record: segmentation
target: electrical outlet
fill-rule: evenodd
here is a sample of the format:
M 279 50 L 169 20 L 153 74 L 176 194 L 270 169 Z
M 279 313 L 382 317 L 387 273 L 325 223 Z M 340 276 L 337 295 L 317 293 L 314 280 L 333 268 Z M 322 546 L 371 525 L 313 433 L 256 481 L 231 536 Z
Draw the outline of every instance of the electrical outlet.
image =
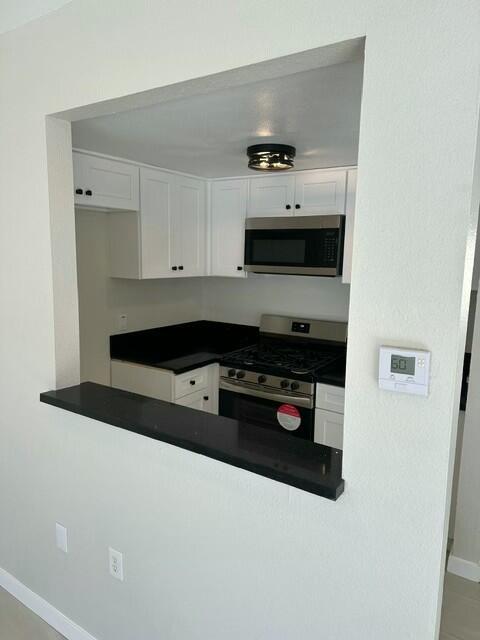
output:
M 118 318 L 118 327 L 120 331 L 126 331 L 127 329 L 127 323 L 128 319 L 126 314 L 120 314 Z
M 62 525 L 56 522 L 56 544 L 59 549 L 65 553 L 69 552 L 68 551 L 67 533 L 67 529 Z
M 123 562 L 123 554 L 120 552 L 110 547 L 109 548 L 109 570 L 111 575 L 115 578 L 121 581 L 125 580 L 124 579 Z

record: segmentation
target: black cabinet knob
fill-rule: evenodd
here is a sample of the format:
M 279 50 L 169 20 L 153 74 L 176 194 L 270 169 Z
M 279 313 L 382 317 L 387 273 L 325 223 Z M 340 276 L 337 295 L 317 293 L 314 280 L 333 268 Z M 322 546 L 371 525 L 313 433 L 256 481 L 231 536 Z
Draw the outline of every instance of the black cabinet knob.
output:
M 243 267 L 241 266 L 237 266 L 237 271 L 242 271 L 243 269 Z
M 288 210 L 292 209 L 291 208 L 291 205 L 289 204 L 287 204 L 285 208 Z
M 203 400 L 206 401 L 210 400 L 209 399 L 209 396 L 203 396 Z
M 172 266 L 172 270 L 175 271 L 177 270 L 177 266 Z
M 193 386 L 197 383 L 196 382 L 195 380 L 191 380 L 189 381 L 191 386 Z
M 78 195 L 82 195 L 83 193 L 83 189 L 79 188 L 78 188 L 75 190 L 75 194 Z
M 86 190 L 85 193 L 86 196 L 91 196 L 93 195 L 92 190 Z
M 179 270 L 183 270 L 184 268 L 183 264 L 182 266 L 181 264 L 178 268 Z
M 295 207 L 295 209 L 300 209 L 301 207 L 301 205 L 300 204 L 296 204 Z

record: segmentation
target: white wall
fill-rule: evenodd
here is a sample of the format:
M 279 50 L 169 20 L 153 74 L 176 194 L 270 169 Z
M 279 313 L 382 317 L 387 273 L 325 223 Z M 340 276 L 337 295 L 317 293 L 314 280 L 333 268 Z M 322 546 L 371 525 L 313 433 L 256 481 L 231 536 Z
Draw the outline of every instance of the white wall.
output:
M 110 385 L 109 335 L 119 332 L 119 315 L 127 314 L 127 332 L 200 319 L 202 315 L 202 289 L 194 279 L 132 281 L 110 278 L 108 266 L 108 213 L 78 209 L 76 213 L 76 241 L 80 327 L 81 379 Z
M 267 313 L 308 318 L 312 317 L 346 321 L 348 317 L 349 286 L 341 283 L 341 279 L 314 278 L 302 277 L 253 275 L 245 279 L 213 278 L 205 278 L 203 282 L 203 314 L 206 319 L 229 322 L 259 325 L 262 313 Z
M 445 537 L 459 390 L 458 375 L 465 338 L 478 195 L 472 193 L 478 112 L 479 5 L 473 0 L 452 3 L 363 0 L 235 1 L 231 0 L 146 2 L 75 0 L 56 14 L 1 37 L 0 172 L 0 299 L 5 302 L 0 317 L 1 406 L 0 429 L 0 564 L 102 640 L 158 637 L 181 640 L 254 637 L 262 640 L 324 637 L 334 640 L 431 640 L 435 639 L 445 554 Z M 253 63 L 367 34 L 360 139 L 356 229 L 350 307 L 350 332 L 345 423 L 345 495 L 333 503 L 197 455 L 39 404 L 38 393 L 55 385 L 54 311 L 45 129 L 46 114 Z M 423 346 L 433 351 L 432 391 L 428 400 L 379 392 L 376 384 L 377 347 L 385 341 Z M 107 544 L 125 552 L 126 582 L 114 582 L 106 571 Z M 59 520 L 70 528 L 70 552 L 66 557 L 54 548 L 54 521 Z M 65 309 L 65 321 L 74 324 L 72 311 Z M 73 217 L 73 202 L 64 215 Z

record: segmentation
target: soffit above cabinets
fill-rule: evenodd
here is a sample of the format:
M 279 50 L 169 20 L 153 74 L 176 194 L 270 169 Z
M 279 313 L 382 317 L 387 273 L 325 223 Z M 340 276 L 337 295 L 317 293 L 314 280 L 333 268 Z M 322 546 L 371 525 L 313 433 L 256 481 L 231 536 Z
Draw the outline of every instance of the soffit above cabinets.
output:
M 222 90 L 209 94 L 174 100 L 145 108 L 79 121 L 72 124 L 74 147 L 125 158 L 207 178 L 248 175 L 254 174 L 247 169 L 246 147 L 250 144 L 270 141 L 293 145 L 298 149 L 294 168 L 299 170 L 337 166 L 356 165 L 357 159 L 363 68 L 363 60 L 358 60 Z

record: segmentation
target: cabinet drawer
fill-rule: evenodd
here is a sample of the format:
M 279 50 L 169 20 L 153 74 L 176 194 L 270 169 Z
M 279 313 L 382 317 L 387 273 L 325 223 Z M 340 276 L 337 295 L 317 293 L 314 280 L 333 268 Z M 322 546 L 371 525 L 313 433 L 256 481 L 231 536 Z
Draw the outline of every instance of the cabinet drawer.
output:
M 177 399 L 187 395 L 207 388 L 209 382 L 208 367 L 203 367 L 198 369 L 197 369 L 175 376 L 175 399 Z
M 316 407 L 322 409 L 342 414 L 344 413 L 345 395 L 345 389 L 342 387 L 333 386 L 320 383 L 316 385 Z
M 344 418 L 341 414 L 316 408 L 315 413 L 314 442 L 320 444 L 339 449 L 343 449 L 343 430 Z

